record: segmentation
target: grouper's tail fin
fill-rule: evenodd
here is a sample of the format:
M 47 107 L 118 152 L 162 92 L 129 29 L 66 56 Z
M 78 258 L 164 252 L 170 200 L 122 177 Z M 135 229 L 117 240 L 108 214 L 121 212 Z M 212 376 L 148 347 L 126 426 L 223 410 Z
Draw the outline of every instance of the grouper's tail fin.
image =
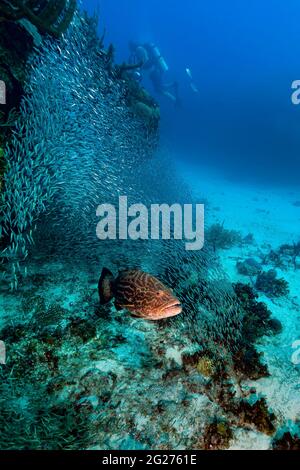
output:
M 114 279 L 113 275 L 108 269 L 104 267 L 98 282 L 98 291 L 100 300 L 100 304 L 105 304 L 109 302 L 113 297 L 113 283 Z

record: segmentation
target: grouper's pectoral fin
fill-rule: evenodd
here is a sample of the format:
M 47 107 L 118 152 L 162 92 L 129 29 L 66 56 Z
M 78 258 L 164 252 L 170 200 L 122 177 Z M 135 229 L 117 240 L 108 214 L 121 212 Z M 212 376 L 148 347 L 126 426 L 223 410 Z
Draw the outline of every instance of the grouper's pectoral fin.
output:
M 123 305 L 117 304 L 119 303 L 115 301 L 114 304 L 117 311 L 123 310 L 127 310 L 130 314 L 135 316 L 139 316 L 139 314 L 136 314 L 134 311 L 134 305 L 130 304 L 121 304 Z

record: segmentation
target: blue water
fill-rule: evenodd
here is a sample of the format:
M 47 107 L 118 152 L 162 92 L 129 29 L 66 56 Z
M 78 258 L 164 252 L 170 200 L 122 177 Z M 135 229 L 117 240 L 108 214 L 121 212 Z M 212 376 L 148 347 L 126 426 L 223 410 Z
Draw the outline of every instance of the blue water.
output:
M 128 57 L 128 41 L 133 40 L 139 42 L 153 42 L 158 45 L 169 66 L 169 78 L 178 80 L 183 109 L 175 111 L 169 103 L 159 99 L 162 109 L 163 135 L 185 160 L 191 160 L 195 163 L 209 161 L 214 166 L 222 169 L 235 179 L 260 180 L 265 184 L 275 181 L 279 184 L 299 183 L 300 159 L 299 155 L 300 139 L 299 127 L 300 107 L 291 103 L 291 83 L 299 77 L 299 57 L 300 53 L 299 34 L 300 8 L 296 0 L 286 3 L 279 0 L 262 2 L 258 0 L 242 2 L 235 0 L 206 2 L 202 1 L 158 0 L 140 2 L 139 0 L 83 0 L 83 6 L 91 12 L 99 5 L 100 29 L 107 27 L 106 43 L 113 42 L 116 47 L 118 61 L 126 61 Z M 188 78 L 185 72 L 186 67 L 190 68 L 199 91 L 196 95 L 191 91 Z M 151 91 L 151 86 L 146 79 L 145 84 Z

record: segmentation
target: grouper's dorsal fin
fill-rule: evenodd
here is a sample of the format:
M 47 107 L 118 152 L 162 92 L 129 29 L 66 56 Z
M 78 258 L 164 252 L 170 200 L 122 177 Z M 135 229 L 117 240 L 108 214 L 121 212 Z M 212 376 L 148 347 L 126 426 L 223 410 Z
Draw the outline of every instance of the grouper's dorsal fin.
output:
M 98 290 L 100 302 L 102 305 L 107 303 L 112 299 L 114 295 L 113 290 L 114 277 L 110 270 L 104 267 L 102 270 L 101 275 L 98 282 Z

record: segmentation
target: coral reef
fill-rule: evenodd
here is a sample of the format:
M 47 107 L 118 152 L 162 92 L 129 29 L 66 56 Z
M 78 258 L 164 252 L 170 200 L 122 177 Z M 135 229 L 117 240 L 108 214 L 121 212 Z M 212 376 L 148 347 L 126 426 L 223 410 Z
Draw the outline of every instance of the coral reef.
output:
M 4 155 L 4 151 L 2 147 L 0 145 L 0 191 L 1 193 L 2 186 L 2 182 L 5 169 Z
M 252 287 L 248 284 L 238 283 L 234 285 L 234 289 L 244 311 L 243 322 L 243 336 L 246 336 L 252 343 L 257 341 L 257 339 L 265 334 L 274 334 L 278 332 L 278 328 L 274 327 L 274 319 L 270 317 L 272 314 L 266 305 L 262 302 L 257 301 L 257 294 L 254 292 Z
M 1 117 L 0 126 L 2 132 L 5 121 L 7 122 L 7 114 L 13 109 L 19 107 L 24 91 L 24 87 L 28 72 L 27 62 L 33 52 L 34 48 L 38 51 L 42 44 L 42 33 L 48 33 L 58 38 L 68 27 L 73 17 L 76 6 L 76 0 L 39 0 L 34 4 L 28 0 L 23 1 L 17 0 L 3 0 L 0 5 L 0 72 L 1 80 L 5 81 L 7 93 L 5 110 L 5 114 Z
M 147 91 L 143 88 L 131 77 L 130 73 L 127 72 L 123 77 L 127 86 L 128 92 L 126 95 L 126 101 L 129 107 L 130 106 L 134 113 L 146 120 L 150 126 L 157 127 L 160 117 L 160 110 L 158 105 Z
M 59 266 L 51 256 L 52 270 L 47 259 L 42 267 L 38 261 L 36 268 L 20 286 L 20 313 L 15 312 L 14 322 L 1 329 L 0 336 L 5 342 L 9 351 L 8 361 L 3 372 L 1 384 L 8 410 L 13 410 L 20 406 L 21 389 L 26 391 L 26 401 L 18 411 L 26 437 L 19 438 L 12 429 L 16 422 L 11 421 L 0 441 L 2 448 L 85 449 L 93 448 L 144 449 L 158 448 L 171 449 L 224 449 L 231 445 L 237 428 L 257 430 L 268 435 L 272 434 L 275 421 L 264 400 L 253 392 L 249 398 L 241 383 L 242 379 L 254 379 L 266 375 L 253 343 L 263 335 L 275 333 L 269 311 L 257 299 L 251 287 L 240 284 L 233 287 L 239 303 L 239 322 L 230 324 L 231 315 L 236 311 L 225 310 L 224 293 L 220 294 L 223 281 L 215 292 L 216 279 L 202 275 L 187 278 L 191 260 L 184 250 L 180 255 L 180 268 L 165 258 L 168 247 L 167 243 L 159 262 L 167 262 L 168 269 L 163 271 L 170 281 L 177 279 L 179 292 L 184 293 L 186 282 L 192 294 L 195 285 L 195 309 L 206 299 L 208 307 L 215 315 L 203 322 L 202 313 L 184 312 L 184 320 L 177 318 L 154 325 L 131 317 L 110 307 L 103 310 L 96 304 L 94 295 L 96 278 L 92 283 L 84 282 L 86 275 L 90 276 L 93 265 L 84 266 L 78 262 L 69 267 L 66 260 Z M 211 258 L 206 259 L 205 251 L 200 258 L 192 256 L 201 271 L 206 261 L 211 266 Z M 12 396 L 7 396 L 7 383 L 12 380 L 17 386 Z M 232 351 L 225 341 L 235 335 Z M 228 301 L 232 307 L 235 301 L 227 291 Z M 36 421 L 35 434 L 32 428 L 32 421 Z M 217 305 L 214 295 L 222 298 Z M 48 436 L 53 428 L 53 440 Z M 196 332 L 198 328 L 203 332 L 202 336 Z M 66 431 L 62 428 L 67 418 Z
M 0 439 L 0 449 L 89 449 L 93 448 L 112 449 L 150 449 L 154 447 L 163 449 L 227 449 L 234 437 L 234 428 L 251 425 L 268 434 L 272 432 L 273 417 L 268 412 L 264 400 L 251 404 L 236 397 L 232 390 L 233 376 L 228 375 L 231 371 L 210 354 L 188 354 L 194 347 L 186 332 L 169 323 L 168 329 L 110 312 L 101 318 L 94 309 L 90 290 L 72 305 L 72 314 L 56 302 L 49 306 L 44 295 L 45 283 L 34 288 L 25 290 L 21 304 L 24 319 L 2 328 L 0 335 L 5 341 L 10 352 L 5 368 L 1 369 L 0 396 L 5 399 L 0 400 L 2 433 Z M 69 290 L 73 284 L 71 275 L 67 284 Z M 53 312 L 51 319 L 48 312 Z
M 24 388 L 24 381 L 20 385 L 15 378 L 11 378 L 2 371 L 0 371 L 1 383 L 0 388 L 1 396 L 0 403 L 1 441 L 0 445 L 2 450 L 22 449 L 43 450 L 76 449 L 84 448 L 87 442 L 86 431 L 86 418 L 78 414 L 77 410 L 72 405 L 62 404 L 55 406 L 51 405 L 47 399 L 47 395 L 43 386 L 39 391 L 39 395 L 36 395 L 36 399 L 27 404 L 24 397 L 27 393 L 29 397 L 31 393 L 29 384 Z M 10 400 L 6 399 L 9 395 Z
M 258 274 L 255 284 L 256 289 L 263 292 L 270 297 L 279 297 L 288 295 L 289 292 L 288 283 L 285 279 L 281 278 L 277 278 L 277 274 L 276 270 L 272 269 L 264 273 L 264 271 Z
M 131 201 L 143 200 L 146 204 L 159 201 L 187 203 L 192 197 L 174 174 L 171 164 L 162 157 L 149 159 L 156 148 L 158 128 L 145 126 L 145 121 L 133 115 L 128 103 L 132 96 L 126 80 L 114 80 L 112 71 L 107 69 L 106 54 L 98 49 L 95 24 L 78 17 L 61 40 L 59 46 L 51 40 L 45 41 L 41 55 L 34 57 L 27 87 L 28 95 L 23 101 L 13 139 L 5 155 L 7 167 L 5 175 L 5 190 L 2 194 L 2 238 L 5 281 L 14 289 L 29 284 L 37 286 L 43 279 L 29 277 L 32 266 L 26 260 L 43 257 L 52 260 L 68 259 L 83 271 L 88 267 L 89 276 L 95 283 L 99 276 L 99 266 L 108 265 L 113 271 L 132 266 L 145 268 L 173 288 L 185 307 L 183 314 L 185 321 L 183 328 L 193 341 L 216 350 L 220 341 L 230 350 L 235 348 L 241 332 L 241 314 L 231 284 L 225 277 L 217 261 L 212 258 L 210 251 L 186 252 L 184 244 L 174 240 L 142 241 L 133 244 L 129 241 L 98 241 L 95 235 L 96 222 L 95 211 L 98 201 L 115 202 L 118 195 L 125 191 Z M 96 333 L 92 327 L 87 328 L 87 336 L 82 335 L 86 326 L 80 321 L 69 328 L 68 335 L 77 330 L 78 341 L 85 344 Z M 60 316 L 60 308 L 39 305 L 42 299 L 36 299 L 38 308 L 42 308 L 45 321 L 50 322 L 54 315 Z M 147 94 L 138 87 L 138 100 L 152 102 Z M 167 187 L 160 182 L 167 179 L 173 183 Z M 52 282 L 58 283 L 58 272 Z M 27 313 L 30 306 L 27 298 Z
M 19 23 L 9 22 L 0 22 L 0 78 L 5 82 L 6 88 L 6 105 L 1 107 L 0 126 L 0 136 L 5 138 L 5 131 L 7 131 L 7 126 L 13 122 L 8 117 L 11 110 L 19 107 L 24 90 L 24 85 L 27 74 L 27 69 L 26 64 L 33 50 L 34 44 L 33 38 L 23 25 Z
M 236 266 L 238 273 L 246 276 L 253 277 L 259 274 L 262 269 L 262 268 L 259 262 L 252 258 L 247 258 L 246 260 L 237 262 Z
M 271 317 L 271 313 L 265 304 L 257 301 L 257 297 L 250 285 L 238 283 L 233 286 L 240 303 L 243 313 L 242 330 L 239 347 L 234 356 L 234 364 L 236 369 L 242 376 L 256 379 L 268 375 L 268 371 L 265 365 L 260 363 L 260 354 L 256 351 L 255 344 L 259 338 L 265 335 L 279 334 L 282 328 L 280 322 L 276 319 Z
M 268 254 L 263 257 L 263 262 L 273 265 L 275 267 L 284 269 L 288 269 L 291 265 L 295 270 L 299 268 L 298 258 L 300 257 L 300 241 L 292 244 L 284 244 L 280 246 L 277 250 L 271 250 Z
M 254 235 L 251 233 L 250 233 L 246 235 L 242 240 L 243 243 L 247 245 L 255 244 L 253 243 L 255 242 Z
M 199 372 L 206 377 L 212 377 L 215 371 L 213 359 L 207 356 L 203 356 L 201 357 L 200 357 L 196 366 L 196 367 L 198 371 Z
M 30 0 L 2 0 L 0 7 L 0 18 L 5 20 L 17 22 L 22 19 L 27 19 L 43 33 L 48 33 L 58 37 L 66 31 L 73 17 L 76 7 L 76 0 L 38 0 L 34 3 Z
M 0 5 L 0 78 L 4 81 L 6 88 L 6 104 L 0 112 L 0 146 L 5 147 L 11 138 L 11 131 L 17 120 L 17 114 L 24 92 L 25 84 L 29 73 L 28 62 L 32 55 L 40 51 L 43 40 L 41 34 L 47 33 L 57 38 L 67 29 L 73 17 L 76 7 L 76 0 L 41 0 L 34 2 L 27 0 L 3 0 Z M 0 169 L 0 192 L 3 180 L 4 167 L 1 154 Z
M 204 375 L 206 383 L 202 385 L 207 395 L 211 401 L 218 404 L 222 413 L 207 426 L 206 431 L 202 437 L 200 447 L 213 450 L 223 448 L 228 448 L 229 444 L 229 440 L 233 437 L 233 427 L 246 428 L 250 426 L 267 435 L 273 435 L 275 431 L 276 419 L 275 415 L 269 411 L 266 401 L 264 397 L 258 397 L 255 390 L 250 391 L 250 397 L 248 397 L 249 393 L 243 391 L 240 384 L 241 380 L 241 369 L 237 361 L 230 364 L 230 359 L 225 350 L 219 357 L 212 359 L 214 366 L 214 373 L 210 376 Z M 199 360 L 199 356 L 196 352 L 196 354 L 184 357 L 185 370 L 191 375 Z M 247 378 L 247 373 L 251 374 L 251 369 L 244 370 L 243 378 Z M 224 416 L 226 416 L 226 421 L 224 424 Z M 236 357 L 232 359 L 236 361 Z M 202 373 L 196 368 L 198 372 Z
M 99 53 L 97 41 L 92 41 L 96 36 L 95 26 L 79 18 L 61 41 L 59 49 L 50 39 L 44 44 L 42 54 L 32 59 L 31 68 L 32 72 L 25 89 L 29 96 L 23 100 L 11 144 L 5 153 L 6 170 L 4 180 L 5 190 L 2 194 L 2 245 L 6 251 L 1 254 L 7 259 L 15 261 L 10 276 L 11 287 L 16 288 L 19 268 L 18 257 L 24 259 L 33 240 L 31 231 L 35 220 L 45 212 L 58 193 L 63 196 L 66 183 L 73 193 L 76 186 L 69 178 L 72 173 L 74 156 L 82 161 L 82 171 L 96 175 L 92 183 L 89 198 L 89 213 L 84 215 L 87 226 L 94 218 L 96 201 L 101 187 L 102 174 L 110 169 L 110 177 L 117 193 L 117 186 L 124 172 L 124 167 L 120 168 L 119 148 L 122 148 L 123 160 L 129 170 L 136 160 L 140 160 L 151 153 L 156 145 L 157 129 L 145 129 L 144 122 L 133 118 L 129 114 L 123 95 L 128 91 L 125 85 L 112 80 L 105 68 L 104 58 Z M 69 193 L 67 199 L 73 203 L 73 220 L 77 195 Z M 56 200 L 60 211 L 66 209 L 66 202 Z M 19 207 L 18 211 L 4 209 L 6 207 Z M 81 211 L 82 203 L 78 201 L 77 210 Z M 81 195 L 87 202 L 84 187 Z M 53 75 L 52 62 L 55 62 L 55 75 Z M 109 194 L 114 191 L 111 184 Z M 73 125 L 78 122 L 76 131 Z M 82 219 L 82 213 L 76 216 Z M 13 176 L 18 173 L 18 180 Z
M 132 165 L 136 155 L 150 155 L 156 144 L 159 116 L 159 108 L 147 92 L 129 77 L 125 79 L 116 76 L 118 67 L 113 64 L 113 46 L 106 51 L 102 49 L 102 40 L 97 37 L 97 18 L 76 15 L 73 28 L 60 42 L 59 48 L 50 38 L 39 45 L 39 54 L 32 56 L 34 41 L 23 24 L 7 21 L 0 23 L 2 30 L 0 48 L 1 53 L 0 70 L 7 85 L 8 100 L 5 112 L 1 113 L 0 144 L 4 147 L 9 144 L 6 151 L 1 153 L 1 187 L 6 186 L 7 190 L 2 194 L 0 235 L 2 250 L 2 257 L 13 262 L 12 270 L 9 276 L 11 288 L 16 288 L 20 271 L 19 258 L 26 259 L 29 246 L 33 244 L 32 230 L 35 220 L 45 211 L 57 192 L 67 166 L 72 167 L 71 155 L 80 150 L 72 135 L 71 123 L 76 120 L 75 97 L 78 102 L 77 114 L 85 115 L 85 132 L 80 124 L 81 142 L 88 142 L 87 135 L 98 134 L 99 150 L 93 145 L 94 150 L 86 148 L 86 159 L 90 167 L 92 163 L 89 153 L 95 153 L 95 163 L 101 153 L 108 160 L 117 159 L 118 148 L 122 148 L 126 162 L 125 149 L 128 153 L 128 169 Z M 64 155 L 70 159 L 60 172 L 58 161 Z M 107 113 L 105 120 L 106 131 L 101 127 L 100 108 Z M 56 81 L 52 75 L 54 61 L 57 69 Z M 12 183 L 13 173 L 19 173 L 19 180 Z M 124 104 L 130 107 L 136 118 L 130 116 Z M 17 203 L 21 209 L 16 212 L 4 208 L 16 207 Z M 22 200 L 27 200 L 25 212 L 21 208 Z M 25 92 L 25 97 L 20 106 L 20 99 Z M 100 178 L 100 168 L 94 172 Z M 80 55 L 77 49 L 77 44 L 81 44 Z M 41 115 L 44 129 L 39 125 Z M 14 132 L 11 136 L 10 126 L 14 126 Z M 102 161 L 102 168 L 110 165 Z M 64 140 L 67 131 L 70 140 Z M 19 108 L 19 113 L 14 112 L 14 107 Z M 116 115 L 123 109 L 123 116 Z M 15 200 L 22 194 L 19 203 Z M 24 191 L 19 191 L 20 186 L 24 187 Z M 67 96 L 69 105 L 64 101 Z M 112 179 L 117 183 L 115 174 Z M 56 143 L 52 138 L 55 134 Z M 85 111 L 80 109 L 85 105 Z M 110 149 L 105 151 L 105 145 Z
M 206 230 L 206 242 L 211 245 L 215 253 L 218 249 L 228 249 L 237 244 L 241 243 L 242 238 L 239 232 L 235 230 L 229 230 L 224 227 L 224 224 L 218 223 L 214 224 Z
M 132 79 L 126 65 L 114 67 L 114 49 L 101 50 L 93 21 L 77 17 L 58 44 L 49 38 L 43 43 L 40 55 L 30 59 L 31 72 L 25 84 L 26 96 L 23 100 L 12 140 L 4 154 L 6 170 L 1 201 L 2 256 L 5 280 L 19 290 L 17 295 L 4 289 L 7 303 L 16 298 L 14 314 L 0 332 L 9 350 L 7 365 L 1 371 L 0 390 L 5 400 L 0 400 L 1 429 L 0 448 L 7 449 L 153 448 L 169 449 L 196 448 L 227 448 L 234 436 L 234 428 L 252 425 L 261 432 L 273 434 L 275 420 L 263 397 L 251 403 L 245 399 L 240 381 L 265 376 L 268 372 L 255 348 L 255 342 L 264 335 L 279 333 L 280 324 L 257 298 L 250 287 L 240 284 L 231 286 L 213 252 L 241 242 L 240 234 L 217 224 L 210 228 L 208 248 L 198 252 L 186 252 L 184 244 L 174 240 L 129 242 L 125 240 L 99 243 L 95 236 L 95 210 L 98 202 L 113 202 L 126 189 L 129 201 L 158 202 L 192 202 L 190 194 L 177 178 L 169 161 L 153 156 L 157 141 L 159 110 L 152 98 Z M 115 271 L 131 266 L 150 271 L 173 289 L 185 307 L 181 316 L 155 325 L 133 318 L 108 306 L 100 308 L 95 296 L 100 268 L 105 264 Z M 169 180 L 169 186 L 160 183 Z
M 252 404 L 244 400 L 240 401 L 237 407 L 236 412 L 239 416 L 240 422 L 244 424 L 254 425 L 258 431 L 268 435 L 273 435 L 276 430 L 274 420 L 275 422 L 275 415 L 269 412 L 265 399 L 261 398 Z
M 145 121 L 149 123 L 150 126 L 156 126 L 158 121 L 159 121 L 160 115 L 160 111 L 158 106 L 150 106 L 147 104 L 141 101 L 136 101 L 135 103 L 131 105 L 133 110 L 138 116 L 142 117 Z
M 274 450 L 300 450 L 300 438 L 297 436 L 293 435 L 289 432 L 286 432 L 280 437 L 275 438 L 272 444 L 273 451 Z
M 279 254 L 283 256 L 283 257 L 287 257 L 291 262 L 295 270 L 299 267 L 297 261 L 300 256 L 300 242 L 299 240 L 296 244 L 295 241 L 292 245 L 286 244 L 281 245 L 279 249 Z
M 206 450 L 220 450 L 227 449 L 230 445 L 230 441 L 233 437 L 233 433 L 229 425 L 226 421 L 222 420 L 215 419 L 211 424 L 209 424 L 205 430 L 203 437 L 203 448 Z

